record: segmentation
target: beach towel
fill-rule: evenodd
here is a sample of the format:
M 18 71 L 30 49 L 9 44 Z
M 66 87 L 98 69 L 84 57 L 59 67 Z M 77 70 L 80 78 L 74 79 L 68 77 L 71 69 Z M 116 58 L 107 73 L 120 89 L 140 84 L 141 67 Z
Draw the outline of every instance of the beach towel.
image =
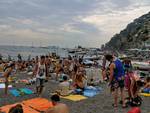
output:
M 150 97 L 150 93 L 140 93 L 141 96 Z
M 20 83 L 23 83 L 28 84 L 30 82 L 26 79 L 19 80 Z
M 145 93 L 149 93 L 150 95 L 150 88 L 145 88 L 145 90 L 144 88 L 142 92 Z
M 14 89 L 8 91 L 14 96 L 17 97 L 21 96 L 21 94 L 18 90 Z
M 20 89 L 15 89 L 9 90 L 10 92 L 13 96 L 18 97 L 20 96 L 33 94 L 33 91 L 27 88 L 18 88 Z
M 53 107 L 52 103 L 46 99 L 42 98 L 35 98 L 33 99 L 28 100 L 24 101 L 23 100 L 23 104 L 32 108 L 40 112 L 42 112 L 48 110 L 48 109 Z
M 21 104 L 23 108 L 23 112 L 26 113 L 41 113 L 39 112 L 38 112 L 35 110 L 29 107 L 22 104 Z M 6 113 L 8 113 L 10 109 L 11 108 L 16 105 L 18 104 L 14 104 L 12 105 L 8 105 L 1 107 L 0 106 L 0 111 Z
M 5 88 L 5 84 L 3 83 L 1 84 L 0 85 L 0 89 L 4 89 Z M 9 85 L 8 88 L 12 88 L 12 85 Z
M 21 93 L 29 95 L 34 93 L 33 92 L 31 89 L 25 88 L 21 88 L 19 89 L 18 89 Z
M 61 96 L 61 98 L 67 99 L 73 101 L 79 101 L 87 99 L 87 97 L 80 95 L 71 95 L 67 96 L 63 96 L 65 97 Z
M 99 94 L 100 94 L 100 93 L 102 90 L 102 88 L 98 87 L 90 87 L 92 86 L 85 88 L 84 92 L 83 93 L 84 96 L 89 97 L 93 97 Z
M 84 96 L 89 97 L 93 97 L 97 95 L 98 93 L 94 91 L 84 91 L 83 94 Z

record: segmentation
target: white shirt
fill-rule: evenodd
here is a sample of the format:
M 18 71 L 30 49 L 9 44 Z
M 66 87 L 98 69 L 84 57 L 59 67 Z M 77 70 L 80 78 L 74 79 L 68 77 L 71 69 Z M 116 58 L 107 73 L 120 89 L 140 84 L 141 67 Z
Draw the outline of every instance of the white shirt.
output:
M 45 79 L 46 79 L 46 67 L 44 63 L 42 66 L 40 62 L 39 61 L 38 68 L 36 78 Z
M 66 82 L 63 82 L 59 84 L 59 88 L 61 91 L 60 90 L 61 95 L 68 95 L 70 92 L 70 84 L 67 80 Z

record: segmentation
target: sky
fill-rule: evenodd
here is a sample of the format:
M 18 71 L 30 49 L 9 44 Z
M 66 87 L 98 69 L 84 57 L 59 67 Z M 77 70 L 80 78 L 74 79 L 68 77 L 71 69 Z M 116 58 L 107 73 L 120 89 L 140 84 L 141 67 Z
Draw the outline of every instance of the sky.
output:
M 86 47 L 99 47 L 104 44 L 110 40 L 112 36 L 124 29 L 127 25 L 135 19 L 150 11 L 150 0 L 0 0 L 0 45 L 12 45 L 31 46 L 33 43 L 33 46 L 54 46 L 52 45 L 63 47 L 74 47 L 78 45 Z

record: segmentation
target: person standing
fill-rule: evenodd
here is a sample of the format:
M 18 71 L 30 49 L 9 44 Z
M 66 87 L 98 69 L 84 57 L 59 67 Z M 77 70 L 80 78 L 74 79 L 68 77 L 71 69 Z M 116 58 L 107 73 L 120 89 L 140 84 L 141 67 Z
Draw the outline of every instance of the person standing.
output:
M 125 102 L 124 91 L 124 78 L 125 74 L 122 62 L 117 58 L 112 55 L 105 55 L 106 61 L 107 59 L 110 63 L 110 74 L 109 83 L 111 87 L 111 91 L 113 91 L 114 97 L 114 102 L 113 106 L 116 107 L 118 106 L 118 89 L 120 88 L 122 103 L 122 107 L 125 108 L 127 107 Z
M 46 69 L 45 60 L 45 56 L 41 56 L 40 62 L 38 62 L 38 66 L 36 72 L 36 83 L 37 87 L 36 85 L 36 91 L 39 97 L 40 96 L 41 96 L 42 93 L 44 88 L 44 84 L 46 79 Z
M 8 80 L 10 75 L 12 74 L 13 70 L 15 67 L 15 63 L 11 63 L 10 65 L 5 68 L 4 76 L 5 78 L 5 95 L 9 94 L 8 93 L 9 80 Z

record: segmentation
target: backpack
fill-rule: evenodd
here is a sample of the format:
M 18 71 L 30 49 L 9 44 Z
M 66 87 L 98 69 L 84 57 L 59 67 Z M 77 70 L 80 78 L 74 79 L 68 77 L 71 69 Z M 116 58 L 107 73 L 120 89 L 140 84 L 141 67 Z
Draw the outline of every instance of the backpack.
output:
M 142 98 L 139 96 L 135 97 L 137 98 L 133 98 L 130 104 L 133 108 L 134 107 L 141 106 L 142 102 Z

